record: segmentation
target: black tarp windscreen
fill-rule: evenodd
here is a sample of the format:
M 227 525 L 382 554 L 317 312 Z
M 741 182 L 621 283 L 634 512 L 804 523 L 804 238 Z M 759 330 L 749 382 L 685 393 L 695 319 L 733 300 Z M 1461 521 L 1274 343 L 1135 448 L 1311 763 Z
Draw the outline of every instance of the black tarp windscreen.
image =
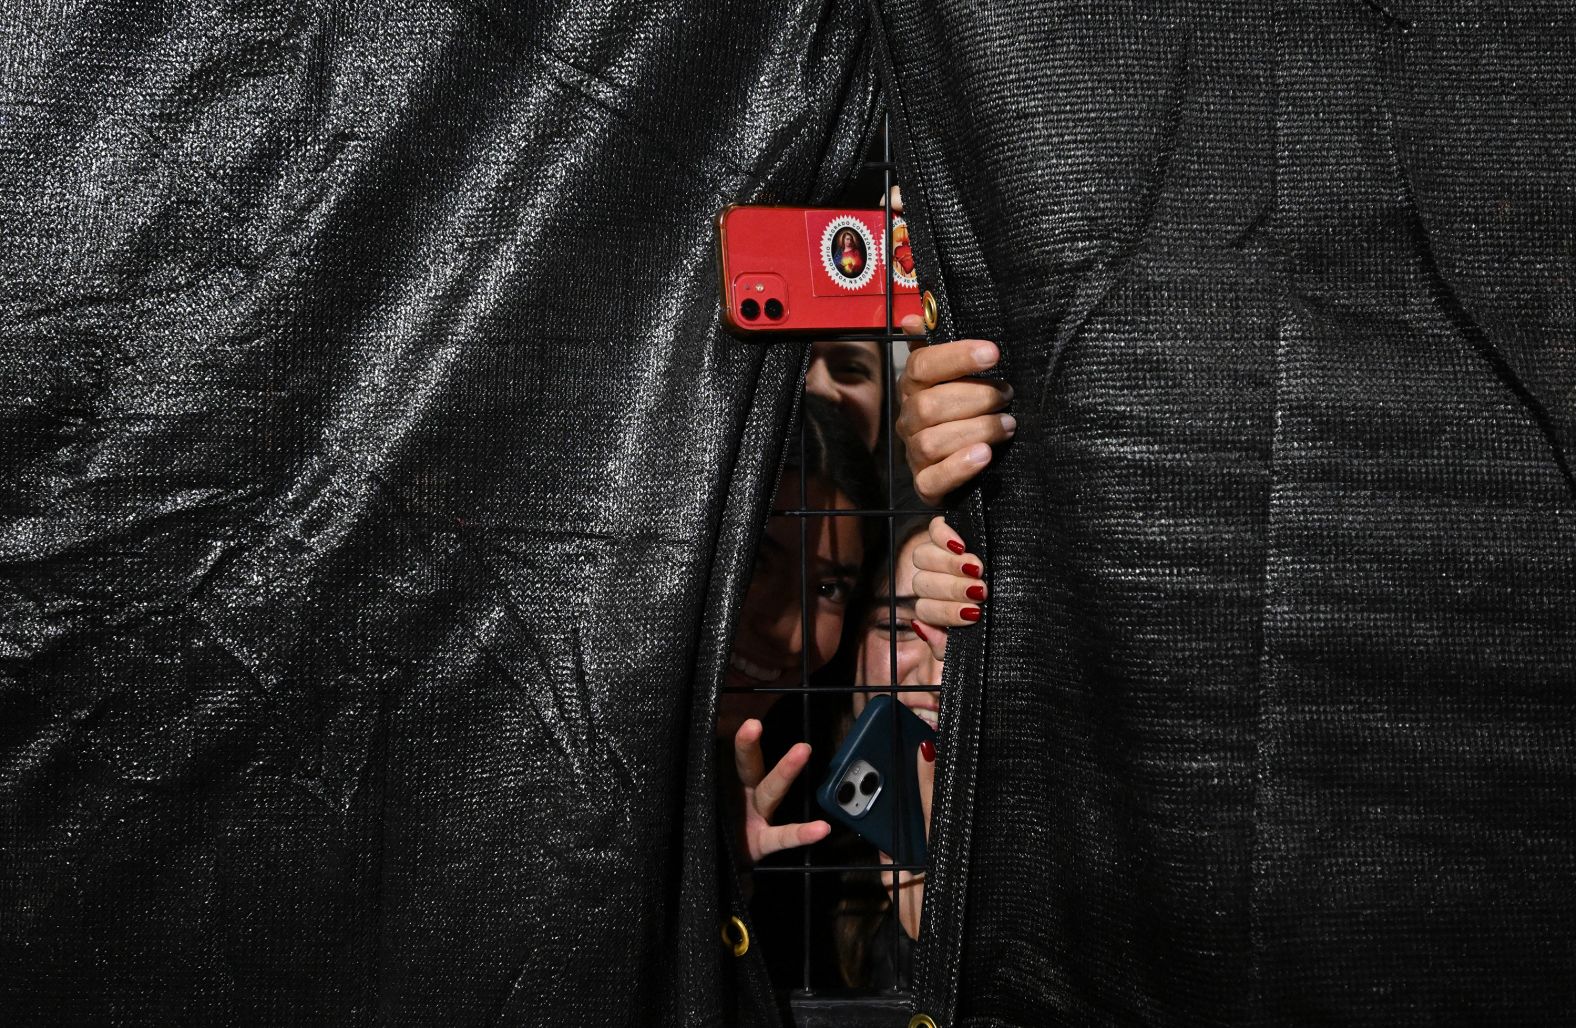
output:
M 858 156 L 874 105 L 863 8 L 846 2 L 544 4 L 247 2 L 213 4 L 80 2 L 10 4 L 0 37 L 0 1015 L 4 1023 L 730 1023 L 735 963 L 716 934 L 725 890 L 710 787 L 712 693 L 788 413 L 799 347 L 741 347 L 718 334 L 711 217 L 727 202 L 828 196 Z
M 1550 1021 L 1576 1004 L 1576 640 L 1573 12 L 1565 2 L 878 2 L 875 51 L 851 2 L 587 4 L 13 3 L 0 26 L 0 1007 L 5 1023 L 731 1023 L 772 1017 L 757 961 L 727 957 L 716 930 L 730 902 L 709 773 L 713 692 L 789 409 L 799 347 L 741 348 L 717 335 L 709 219 L 726 202 L 827 196 L 853 163 L 872 108 L 869 53 L 882 55 L 921 271 L 942 302 L 942 333 L 999 339 L 1021 427 L 956 521 L 991 565 L 987 621 L 953 637 L 920 981 L 923 1007 L 947 1024 Z
M 1576 1006 L 1576 490 L 1571 476 L 1576 415 L 1576 12 L 1566 3 L 1165 2 L 964 4 L 877 0 L 901 170 L 922 270 L 942 304 L 941 336 L 1000 340 L 1020 430 L 956 519 L 994 576 L 987 620 L 952 639 L 921 969 L 922 1007 L 947 1024 L 1560 1023 Z

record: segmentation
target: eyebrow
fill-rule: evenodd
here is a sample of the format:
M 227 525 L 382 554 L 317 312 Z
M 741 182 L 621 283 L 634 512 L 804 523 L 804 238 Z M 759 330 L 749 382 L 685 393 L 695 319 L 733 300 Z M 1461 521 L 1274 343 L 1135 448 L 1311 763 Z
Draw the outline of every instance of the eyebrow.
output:
M 879 355 L 870 351 L 867 347 L 858 343 L 832 341 L 827 346 L 827 352 L 842 355 L 852 355 L 865 356 L 878 360 Z
M 917 605 L 917 595 L 900 595 L 895 597 L 885 596 L 877 596 L 873 598 L 872 604 L 877 607 L 889 606 L 894 604 L 899 607 Z

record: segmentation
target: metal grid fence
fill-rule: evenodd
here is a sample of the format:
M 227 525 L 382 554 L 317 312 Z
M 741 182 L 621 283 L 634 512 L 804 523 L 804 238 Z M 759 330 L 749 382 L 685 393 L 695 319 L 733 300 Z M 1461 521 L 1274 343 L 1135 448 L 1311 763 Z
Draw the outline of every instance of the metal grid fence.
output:
M 896 556 L 900 543 L 895 537 L 898 519 L 936 513 L 928 508 L 899 508 L 894 486 L 897 463 L 894 423 L 897 412 L 896 381 L 897 369 L 892 347 L 909 339 L 894 322 L 893 215 L 890 199 L 895 181 L 888 119 L 883 125 L 880 160 L 865 160 L 863 170 L 882 174 L 884 198 L 883 273 L 885 277 L 885 323 L 883 332 L 825 337 L 842 341 L 873 342 L 879 347 L 884 385 L 882 407 L 884 450 L 876 459 L 885 461 L 886 507 L 859 510 L 814 508 L 809 505 L 804 475 L 799 476 L 799 493 L 796 506 L 773 509 L 770 517 L 798 519 L 800 547 L 800 602 L 803 651 L 799 684 L 751 690 L 797 695 L 802 702 L 801 738 L 812 738 L 810 692 L 887 693 L 895 706 L 902 692 L 939 692 L 939 683 L 898 686 L 898 634 L 889 631 L 888 684 L 879 685 L 812 686 L 808 640 L 812 637 L 812 599 L 809 584 L 809 518 L 834 516 L 887 520 L 885 567 L 889 624 L 897 622 Z M 904 871 L 923 872 L 925 867 L 887 861 L 868 864 L 816 863 L 814 847 L 807 847 L 795 865 L 757 865 L 755 874 L 800 876 L 803 913 L 800 996 L 813 995 L 812 968 L 812 880 L 818 875 L 874 871 L 891 876 L 892 915 L 885 927 L 893 968 L 899 967 L 899 873 Z M 800 820 L 814 820 L 812 786 L 805 782 Z M 895 800 L 894 824 L 903 825 L 903 789 L 892 789 Z M 893 767 L 903 767 L 900 732 L 893 732 Z M 801 468 L 805 466 L 806 432 L 801 418 L 798 444 Z M 890 1003 L 902 995 L 888 989 L 884 998 Z M 791 983 L 777 982 L 779 989 Z

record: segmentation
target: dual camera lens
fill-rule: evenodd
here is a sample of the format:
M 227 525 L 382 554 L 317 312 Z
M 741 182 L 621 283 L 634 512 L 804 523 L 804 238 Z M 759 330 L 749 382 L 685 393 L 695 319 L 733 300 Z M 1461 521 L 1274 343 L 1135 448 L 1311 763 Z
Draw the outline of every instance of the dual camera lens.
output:
M 853 802 L 857 793 L 868 797 L 874 794 L 880 785 L 880 775 L 874 771 L 867 771 L 858 782 L 857 787 L 853 780 L 846 780 L 840 784 L 836 795 L 837 803 L 845 806 Z
M 758 320 L 763 311 L 763 307 L 758 301 L 752 298 L 747 298 L 740 303 L 739 310 L 741 317 L 748 321 Z M 781 301 L 774 298 L 766 300 L 764 306 L 764 313 L 767 318 L 774 321 L 781 320 L 785 312 Z

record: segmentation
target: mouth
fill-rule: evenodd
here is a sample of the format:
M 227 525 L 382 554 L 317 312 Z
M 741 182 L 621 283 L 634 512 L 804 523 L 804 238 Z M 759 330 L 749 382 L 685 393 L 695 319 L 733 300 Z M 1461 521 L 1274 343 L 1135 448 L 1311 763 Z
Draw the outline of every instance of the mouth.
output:
M 729 667 L 754 683 L 760 685 L 770 685 L 776 682 L 782 675 L 782 668 L 773 669 L 765 667 L 749 660 L 735 651 L 730 655 Z
M 939 712 L 936 708 L 928 706 L 916 706 L 910 706 L 909 709 L 934 730 L 939 728 Z

